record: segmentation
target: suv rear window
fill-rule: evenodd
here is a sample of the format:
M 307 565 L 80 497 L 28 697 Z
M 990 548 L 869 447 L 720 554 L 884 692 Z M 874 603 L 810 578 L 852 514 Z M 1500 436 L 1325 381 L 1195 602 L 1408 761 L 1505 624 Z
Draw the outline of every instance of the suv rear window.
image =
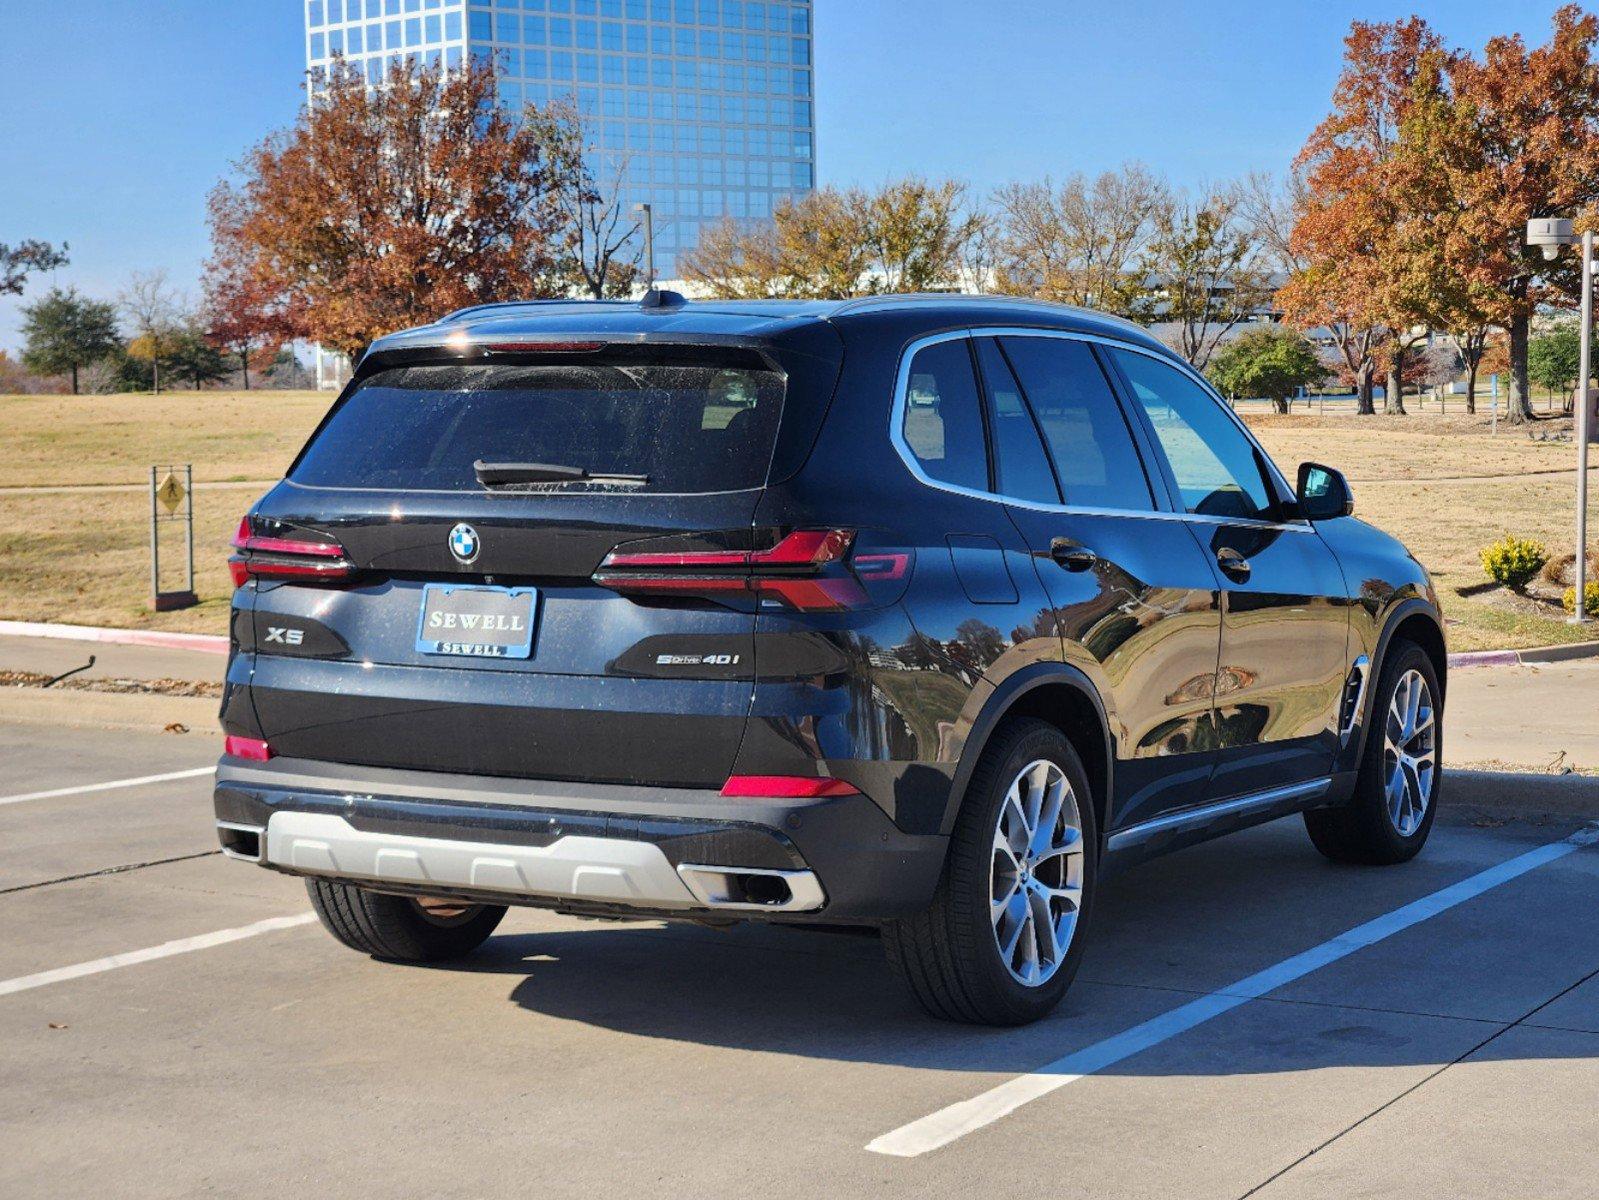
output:
M 643 484 L 572 482 L 521 485 L 533 490 L 696 493 L 756 488 L 767 481 L 785 388 L 779 373 L 753 367 L 627 361 L 610 363 L 427 365 L 389 369 L 363 380 L 334 411 L 290 471 L 289 479 L 301 485 L 344 488 L 479 491 L 473 462 L 532 463 L 579 467 L 594 475 L 647 476 Z

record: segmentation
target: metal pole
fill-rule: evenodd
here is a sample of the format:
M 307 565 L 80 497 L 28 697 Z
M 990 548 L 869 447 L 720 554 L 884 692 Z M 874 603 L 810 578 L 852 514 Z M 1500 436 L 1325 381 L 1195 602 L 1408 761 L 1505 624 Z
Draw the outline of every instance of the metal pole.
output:
M 646 230 L 646 246 L 648 285 L 650 289 L 654 289 L 656 282 L 656 271 L 653 222 L 653 209 L 651 205 L 645 203 L 644 214 Z
M 156 599 L 159 593 L 159 550 L 158 527 L 157 467 L 153 464 L 150 469 L 150 540 L 151 562 L 151 607 L 153 611 L 156 606 Z
M 1589 389 L 1591 374 L 1591 350 L 1593 319 L 1593 268 L 1594 232 L 1585 231 L 1582 240 L 1582 280 L 1579 384 L 1574 423 L 1578 450 L 1576 512 L 1575 600 L 1573 622 L 1580 624 L 1586 622 L 1586 554 L 1587 550 L 1588 454 L 1590 411 Z
M 187 527 L 187 591 L 193 595 L 195 589 L 194 570 L 194 490 L 192 476 L 192 464 L 187 464 L 185 468 L 187 497 L 186 521 Z

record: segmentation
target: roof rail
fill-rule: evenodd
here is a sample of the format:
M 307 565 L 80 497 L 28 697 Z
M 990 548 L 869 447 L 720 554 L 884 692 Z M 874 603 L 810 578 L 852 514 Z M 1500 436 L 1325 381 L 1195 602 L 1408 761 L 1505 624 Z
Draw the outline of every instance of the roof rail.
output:
M 919 293 L 886 293 L 845 300 L 835 312 L 835 316 L 865 310 L 915 306 L 919 304 L 941 302 L 1001 304 L 1053 312 L 1071 310 L 1099 320 L 1146 332 L 1143 326 L 1122 317 L 1094 309 L 1031 297 L 986 293 L 950 292 L 923 292 Z

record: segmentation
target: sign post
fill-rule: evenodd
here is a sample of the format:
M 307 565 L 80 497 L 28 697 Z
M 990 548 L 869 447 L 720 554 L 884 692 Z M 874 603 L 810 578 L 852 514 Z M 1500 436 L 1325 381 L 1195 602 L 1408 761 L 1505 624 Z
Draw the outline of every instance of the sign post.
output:
M 1594 233 L 1590 230 L 1582 234 L 1582 292 L 1580 308 L 1582 326 L 1580 342 L 1580 378 L 1574 410 L 1574 434 L 1577 445 L 1576 550 L 1574 565 L 1574 611 L 1572 622 L 1580 625 L 1586 621 L 1588 473 L 1592 394 L 1590 390 L 1594 279 Z
M 150 508 L 151 606 L 155 612 L 167 611 L 194 606 L 198 601 L 194 588 L 194 528 L 192 464 L 162 466 L 152 465 L 150 469 Z M 160 554 L 160 530 L 162 525 L 180 523 L 184 525 L 186 560 L 186 588 L 180 591 L 162 592 L 161 587 Z

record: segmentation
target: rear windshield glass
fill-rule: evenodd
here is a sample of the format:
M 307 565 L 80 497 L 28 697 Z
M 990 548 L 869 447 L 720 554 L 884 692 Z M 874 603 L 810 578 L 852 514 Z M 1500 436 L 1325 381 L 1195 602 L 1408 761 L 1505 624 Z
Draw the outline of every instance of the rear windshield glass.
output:
M 642 476 L 642 483 L 575 482 L 516 484 L 516 488 L 536 491 L 615 490 L 684 493 L 748 489 L 765 484 L 783 400 L 782 377 L 770 370 L 629 362 L 624 364 L 417 366 L 382 371 L 365 380 L 339 406 L 290 472 L 292 481 L 309 486 L 382 489 L 481 490 L 473 463 L 531 463 L 580 468 L 592 475 Z

